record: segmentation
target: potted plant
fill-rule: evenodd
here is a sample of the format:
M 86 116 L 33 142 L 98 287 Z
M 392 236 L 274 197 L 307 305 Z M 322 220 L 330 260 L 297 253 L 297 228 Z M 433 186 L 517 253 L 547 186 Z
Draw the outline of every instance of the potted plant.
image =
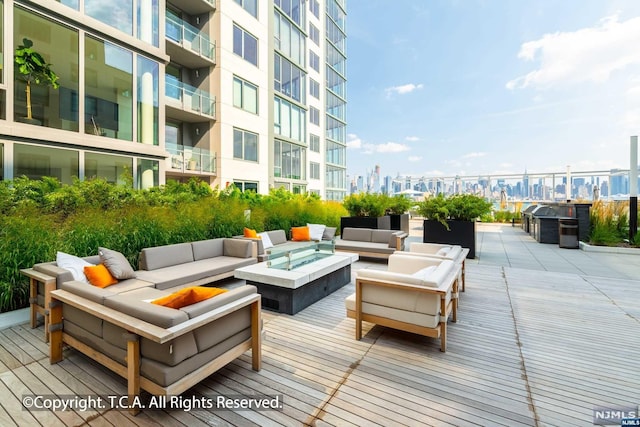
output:
M 418 205 L 418 213 L 424 217 L 423 230 L 423 242 L 428 243 L 454 244 L 469 248 L 468 258 L 475 258 L 475 222 L 477 218 L 491 212 L 492 205 L 483 198 L 475 195 L 467 194 L 445 197 L 441 193 L 438 196 L 427 198 Z
M 413 206 L 413 201 L 404 195 L 396 195 L 388 199 L 387 212 L 390 218 L 390 228 L 393 230 L 401 230 L 409 234 L 409 214 L 406 212 Z
M 343 206 L 349 213 L 350 217 L 341 217 L 340 234 L 345 227 L 383 229 L 390 229 L 390 220 L 389 216 L 385 216 L 389 197 L 383 194 L 363 193 L 348 195 L 343 202 Z
M 51 64 L 47 63 L 41 54 L 37 52 L 33 49 L 33 42 L 29 39 L 23 37 L 23 44 L 18 46 L 15 52 L 14 59 L 17 72 L 21 77 L 18 77 L 25 82 L 27 116 L 22 121 L 33 124 L 41 124 L 40 121 L 32 117 L 31 89 L 32 84 L 50 86 L 56 89 L 59 87 L 58 76 L 51 68 Z

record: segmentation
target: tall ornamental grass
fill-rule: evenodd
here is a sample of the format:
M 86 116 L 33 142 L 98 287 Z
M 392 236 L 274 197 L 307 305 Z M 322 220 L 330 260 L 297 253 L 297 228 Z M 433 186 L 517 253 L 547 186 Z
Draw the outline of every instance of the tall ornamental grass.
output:
M 21 178 L 10 182 L 0 182 L 0 312 L 26 307 L 28 303 L 28 279 L 20 274 L 20 269 L 32 267 L 36 263 L 55 260 L 56 252 L 60 251 L 83 257 L 97 254 L 98 247 L 105 247 L 122 252 L 134 268 L 138 268 L 138 255 L 142 248 L 222 237 L 241 235 L 245 226 L 261 231 L 283 229 L 288 233 L 291 227 L 315 222 L 338 228 L 341 217 L 347 213 L 340 203 L 322 201 L 315 195 L 295 195 L 283 190 L 274 190 L 268 195 L 241 192 L 232 187 L 224 190 L 212 189 L 206 183 L 194 180 L 185 183 L 169 182 L 164 186 L 146 190 L 134 190 L 128 185 L 112 185 L 103 180 L 76 181 L 70 185 L 63 185 L 52 178 L 36 181 Z

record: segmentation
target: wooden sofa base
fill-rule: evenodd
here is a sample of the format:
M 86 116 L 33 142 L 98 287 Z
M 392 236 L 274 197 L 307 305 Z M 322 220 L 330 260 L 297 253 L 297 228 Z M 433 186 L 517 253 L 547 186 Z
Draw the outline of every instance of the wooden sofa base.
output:
M 259 295 L 246 297 L 215 310 L 170 329 L 166 329 L 151 325 L 93 302 L 81 302 L 83 299 L 63 291 L 52 291 L 53 302 L 50 307 L 50 363 L 54 364 L 63 360 L 63 349 L 64 343 L 79 351 L 127 380 L 129 412 L 134 415 L 140 412 L 140 408 L 134 406 L 142 388 L 153 395 L 175 395 L 180 394 L 192 387 L 249 350 L 252 349 L 252 368 L 258 372 L 261 368 L 261 345 L 262 341 L 261 324 L 261 300 Z M 140 337 L 144 336 L 157 342 L 165 342 L 183 333 L 188 332 L 208 322 L 247 305 L 251 308 L 251 337 L 168 386 L 162 386 L 140 375 Z M 127 345 L 126 366 L 64 332 L 62 325 L 63 318 L 61 300 L 96 316 L 132 331 L 127 334 Z

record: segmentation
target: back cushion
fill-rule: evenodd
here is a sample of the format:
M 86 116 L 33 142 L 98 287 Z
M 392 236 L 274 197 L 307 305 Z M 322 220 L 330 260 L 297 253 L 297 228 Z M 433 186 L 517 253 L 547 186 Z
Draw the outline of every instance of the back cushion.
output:
M 286 243 L 287 242 L 287 238 L 285 233 L 284 230 L 274 230 L 272 231 L 268 231 L 269 236 L 273 245 L 277 245 L 279 244 Z
M 224 240 L 223 245 L 223 255 L 232 257 L 243 258 L 250 258 L 252 254 L 253 241 L 240 239 L 233 239 L 229 238 Z
M 119 295 L 104 299 L 104 305 L 115 310 L 163 328 L 169 328 L 188 320 L 188 315 L 180 310 L 170 308 L 138 300 L 129 296 Z
M 191 243 L 182 243 L 177 244 L 148 248 L 146 248 L 141 251 L 139 261 L 140 268 L 146 270 L 153 270 L 194 261 L 193 252 Z
M 351 240 L 360 241 L 371 242 L 372 230 L 365 228 L 358 228 L 344 227 L 342 234 L 342 240 Z
M 193 256 L 195 261 L 211 258 L 223 255 L 223 241 L 222 237 L 217 239 L 212 239 L 194 242 L 191 243 L 192 248 L 193 252 Z
M 382 243 L 389 244 L 391 236 L 394 235 L 395 232 L 391 230 L 372 230 L 372 236 L 371 241 L 375 243 Z

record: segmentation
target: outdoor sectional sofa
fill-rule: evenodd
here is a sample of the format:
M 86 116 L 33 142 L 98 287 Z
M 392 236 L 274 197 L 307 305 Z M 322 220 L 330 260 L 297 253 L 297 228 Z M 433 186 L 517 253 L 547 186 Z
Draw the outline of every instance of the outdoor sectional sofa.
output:
M 381 229 L 360 228 L 344 227 L 342 236 L 336 239 L 335 244 L 336 251 L 354 252 L 363 257 L 378 258 L 388 259 L 396 250 L 400 251 L 404 250 L 404 242 L 408 234 L 402 231 Z
M 253 369 L 260 369 L 260 328 L 261 298 L 254 286 L 244 285 L 209 299 L 178 309 L 151 304 L 150 301 L 168 295 L 182 288 L 208 283 L 227 277 L 232 277 L 236 268 L 256 263 L 254 242 L 224 238 L 142 249 L 139 259 L 141 269 L 132 277 L 105 288 L 100 288 L 74 279 L 70 272 L 52 263 L 35 264 L 34 271 L 56 278 L 55 287 L 42 300 L 50 300 L 45 326 L 50 330 L 50 359 L 52 364 L 62 360 L 62 347 L 66 344 L 82 352 L 127 379 L 129 396 L 137 396 L 142 388 L 153 394 L 179 394 L 228 363 L 249 349 L 253 350 Z M 96 263 L 102 260 L 98 257 L 88 257 L 87 261 Z

